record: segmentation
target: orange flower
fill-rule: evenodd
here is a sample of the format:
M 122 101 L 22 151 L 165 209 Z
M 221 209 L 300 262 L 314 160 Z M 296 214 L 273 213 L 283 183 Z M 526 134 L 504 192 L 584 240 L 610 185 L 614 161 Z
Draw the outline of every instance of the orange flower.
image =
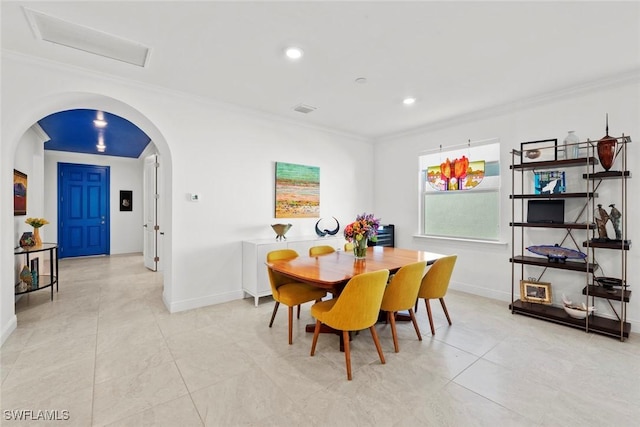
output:
M 440 165 L 441 175 L 441 176 L 443 180 L 447 180 L 451 178 L 451 165 L 452 167 L 450 160 L 447 158 L 445 162 Z
M 463 178 L 467 175 L 467 173 L 469 166 L 469 160 L 463 154 L 462 158 L 454 160 L 454 176 L 459 180 Z

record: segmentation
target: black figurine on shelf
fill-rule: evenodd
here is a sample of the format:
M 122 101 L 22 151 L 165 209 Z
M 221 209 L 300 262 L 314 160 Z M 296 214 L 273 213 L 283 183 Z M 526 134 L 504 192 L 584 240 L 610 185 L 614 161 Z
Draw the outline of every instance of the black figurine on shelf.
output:
M 612 208 L 611 209 L 609 216 L 614 229 L 616 235 L 615 239 L 619 241 L 622 240 L 622 235 L 620 227 L 622 213 L 615 207 L 614 203 L 608 206 Z

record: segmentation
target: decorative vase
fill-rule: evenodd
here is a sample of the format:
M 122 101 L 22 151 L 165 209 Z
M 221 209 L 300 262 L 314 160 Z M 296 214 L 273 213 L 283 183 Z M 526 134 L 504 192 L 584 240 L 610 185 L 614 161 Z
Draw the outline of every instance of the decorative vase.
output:
M 36 271 L 31 271 L 32 279 L 32 287 L 33 289 L 37 289 L 38 287 L 38 280 L 39 278 Z
M 597 151 L 598 157 L 603 168 L 607 171 L 612 167 L 615 159 L 615 154 L 617 143 L 617 139 L 608 135 L 608 113 L 606 119 L 606 135 L 598 141 L 597 146 Z
M 35 247 L 39 247 L 42 246 L 42 242 L 39 231 L 39 227 L 35 228 L 34 227 L 33 237 L 34 245 Z
M 579 158 L 579 144 L 580 140 L 578 136 L 574 132 L 576 131 L 568 131 L 568 134 L 563 141 L 564 145 L 565 159 L 574 159 Z
M 33 234 L 32 232 L 24 232 L 21 237 L 19 243 L 20 247 L 25 248 L 29 248 L 35 245 Z
M 292 224 L 288 223 L 290 224 L 273 224 L 271 225 L 272 229 L 276 232 L 276 240 L 286 240 L 285 234 L 286 234 L 288 230 L 292 227 Z
M 354 255 L 356 259 L 366 259 L 366 254 L 368 242 L 368 238 L 364 237 L 360 240 L 354 239 L 353 243 L 354 243 L 353 249 L 354 251 Z
M 29 268 L 25 265 L 21 271 L 19 277 L 21 281 L 27 284 L 29 288 L 32 286 L 33 281 L 31 272 Z

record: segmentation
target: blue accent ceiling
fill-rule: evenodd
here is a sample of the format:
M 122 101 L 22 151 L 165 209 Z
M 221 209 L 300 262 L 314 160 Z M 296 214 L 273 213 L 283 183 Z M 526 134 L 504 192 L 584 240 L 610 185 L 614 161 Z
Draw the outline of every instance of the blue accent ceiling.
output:
M 107 127 L 99 128 L 94 125 L 93 121 L 97 119 L 99 112 L 95 110 L 81 109 L 74 109 L 51 114 L 37 122 L 50 139 L 44 146 L 45 150 L 63 151 L 134 158 L 138 158 L 150 142 L 150 138 L 134 124 L 123 118 L 106 112 L 102 112 L 103 118 L 107 123 Z M 106 149 L 104 153 L 98 152 L 97 147 L 101 132 Z

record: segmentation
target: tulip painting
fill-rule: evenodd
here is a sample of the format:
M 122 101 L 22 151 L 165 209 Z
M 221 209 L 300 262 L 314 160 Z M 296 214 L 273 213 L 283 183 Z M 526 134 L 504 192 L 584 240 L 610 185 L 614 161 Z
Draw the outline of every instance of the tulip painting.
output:
M 482 180 L 484 176 L 485 166 L 484 160 L 470 162 L 468 158 L 464 155 L 452 161 L 448 158 L 438 166 L 432 166 L 427 169 L 427 180 L 432 187 L 438 191 L 461 190 L 467 190 L 476 187 Z

